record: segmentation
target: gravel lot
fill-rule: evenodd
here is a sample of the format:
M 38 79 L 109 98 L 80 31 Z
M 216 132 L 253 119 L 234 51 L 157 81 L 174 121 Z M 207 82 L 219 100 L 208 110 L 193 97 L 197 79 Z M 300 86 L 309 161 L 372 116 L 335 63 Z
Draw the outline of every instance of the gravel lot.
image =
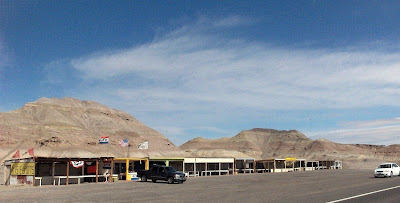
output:
M 53 202 L 57 201 L 66 202 L 80 201 L 81 202 L 121 202 L 144 201 L 156 202 L 161 201 L 186 202 L 203 202 L 207 201 L 234 202 L 242 202 L 246 201 L 257 202 L 324 202 L 339 199 L 380 189 L 399 185 L 400 181 L 400 177 L 386 178 L 373 178 L 372 171 L 368 170 L 323 170 L 321 171 L 314 171 L 268 174 L 251 174 L 231 176 L 221 176 L 189 178 L 185 183 L 169 185 L 164 182 L 127 182 L 123 181 L 112 183 L 100 183 L 96 184 L 92 183 L 78 185 L 58 186 L 45 186 L 39 187 L 21 186 L 17 187 L 9 186 L 0 186 L 1 189 L 0 202 L 8 202 Z

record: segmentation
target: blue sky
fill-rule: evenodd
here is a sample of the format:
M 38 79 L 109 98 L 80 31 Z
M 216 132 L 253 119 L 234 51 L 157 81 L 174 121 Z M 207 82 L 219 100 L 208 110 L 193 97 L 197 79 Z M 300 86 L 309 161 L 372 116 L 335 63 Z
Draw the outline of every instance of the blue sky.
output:
M 254 128 L 268 128 L 284 130 L 297 129 L 313 139 L 323 138 L 342 143 L 400 144 L 400 88 L 400 5 L 395 1 L 254 1 L 249 3 L 244 1 L 10 1 L 0 1 L 0 111 L 10 111 L 43 97 L 73 97 L 83 100 L 93 100 L 129 113 L 149 126 L 158 130 L 178 145 L 196 137 L 214 138 L 231 137 L 243 130 Z

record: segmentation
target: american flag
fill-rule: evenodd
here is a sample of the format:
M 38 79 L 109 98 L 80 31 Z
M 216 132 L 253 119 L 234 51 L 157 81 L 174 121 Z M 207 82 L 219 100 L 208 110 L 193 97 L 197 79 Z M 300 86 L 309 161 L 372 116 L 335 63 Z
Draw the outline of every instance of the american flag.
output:
M 129 146 L 128 145 L 128 139 L 123 139 L 125 140 L 121 140 L 119 144 L 123 147 Z

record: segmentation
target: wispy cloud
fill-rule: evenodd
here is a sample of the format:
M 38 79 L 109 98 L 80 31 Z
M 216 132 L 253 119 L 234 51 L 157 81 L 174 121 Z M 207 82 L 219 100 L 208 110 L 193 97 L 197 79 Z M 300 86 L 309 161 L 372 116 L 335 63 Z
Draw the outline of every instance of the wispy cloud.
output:
M 198 118 L 208 113 L 208 118 L 216 111 L 225 119 L 232 119 L 235 109 L 245 108 L 257 112 L 272 110 L 338 109 L 365 108 L 383 105 L 388 106 L 399 106 L 400 94 L 400 51 L 389 52 L 384 49 L 369 49 L 362 45 L 353 45 L 339 49 L 278 46 L 259 41 L 226 37 L 217 33 L 228 27 L 232 32 L 252 23 L 235 15 L 235 17 L 212 21 L 205 18 L 191 25 L 185 25 L 150 42 L 129 48 L 104 52 L 97 52 L 90 55 L 70 60 L 67 65 L 80 73 L 83 81 L 90 85 L 85 93 L 90 92 L 97 100 L 121 109 L 135 109 L 130 111 L 136 115 L 169 113 L 163 119 L 167 118 L 165 122 L 156 122 L 155 126 L 181 126 L 186 125 L 211 126 L 210 123 L 195 123 Z M 181 118 L 190 118 L 191 122 Z
M 195 129 L 205 131 L 218 133 L 230 135 L 230 136 L 233 135 L 232 131 L 212 126 L 201 126 L 193 128 Z
M 328 131 L 316 132 L 309 133 L 313 139 L 321 138 L 328 138 L 329 140 L 341 143 L 364 144 L 380 144 L 385 145 L 396 144 L 400 144 L 400 118 L 389 119 L 368 121 L 355 121 L 343 123 L 346 128 L 344 128 Z
M 375 120 L 367 121 L 353 121 L 345 122 L 341 125 L 345 127 L 359 128 L 363 129 L 364 128 L 369 128 L 384 127 L 391 126 L 396 125 L 394 126 L 400 125 L 400 118 L 394 118 L 390 119 Z
M 157 127 L 156 125 L 155 129 L 156 129 L 163 134 L 168 135 L 168 134 L 173 135 L 183 135 L 185 134 L 185 130 L 184 128 L 169 126 L 159 126 Z
M 129 94 L 136 95 L 138 91 L 146 98 L 150 97 L 168 100 L 172 97 L 181 101 L 195 101 L 209 103 L 222 103 L 238 106 L 248 106 L 264 109 L 290 109 L 367 107 L 377 105 L 399 105 L 398 100 L 400 96 L 400 83 L 398 79 L 400 75 L 400 53 L 391 53 L 360 50 L 298 49 L 293 49 L 282 47 L 275 47 L 256 42 L 248 43 L 224 39 L 220 42 L 218 37 L 203 36 L 202 33 L 192 34 L 181 33 L 151 43 L 125 50 L 118 50 L 113 52 L 84 57 L 72 61 L 72 66 L 85 74 L 85 78 L 105 81 L 116 80 L 122 76 L 132 76 L 150 83 L 144 87 L 119 87 L 118 92 L 129 99 Z
M 251 25 L 255 24 L 255 20 L 241 16 L 229 16 L 231 17 L 224 18 L 219 20 L 213 21 L 212 25 L 216 26 L 214 27 L 224 28 L 231 27 L 235 27 L 242 26 Z M 209 19 L 204 19 L 204 22 L 208 25 L 211 20 Z

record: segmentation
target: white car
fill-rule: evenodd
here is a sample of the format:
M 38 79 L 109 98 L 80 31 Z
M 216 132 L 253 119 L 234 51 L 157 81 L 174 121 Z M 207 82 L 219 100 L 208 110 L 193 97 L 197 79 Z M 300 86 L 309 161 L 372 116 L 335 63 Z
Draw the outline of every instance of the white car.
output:
M 374 174 L 375 178 L 380 177 L 391 177 L 394 175 L 400 176 L 400 167 L 395 163 L 382 163 L 375 169 Z

